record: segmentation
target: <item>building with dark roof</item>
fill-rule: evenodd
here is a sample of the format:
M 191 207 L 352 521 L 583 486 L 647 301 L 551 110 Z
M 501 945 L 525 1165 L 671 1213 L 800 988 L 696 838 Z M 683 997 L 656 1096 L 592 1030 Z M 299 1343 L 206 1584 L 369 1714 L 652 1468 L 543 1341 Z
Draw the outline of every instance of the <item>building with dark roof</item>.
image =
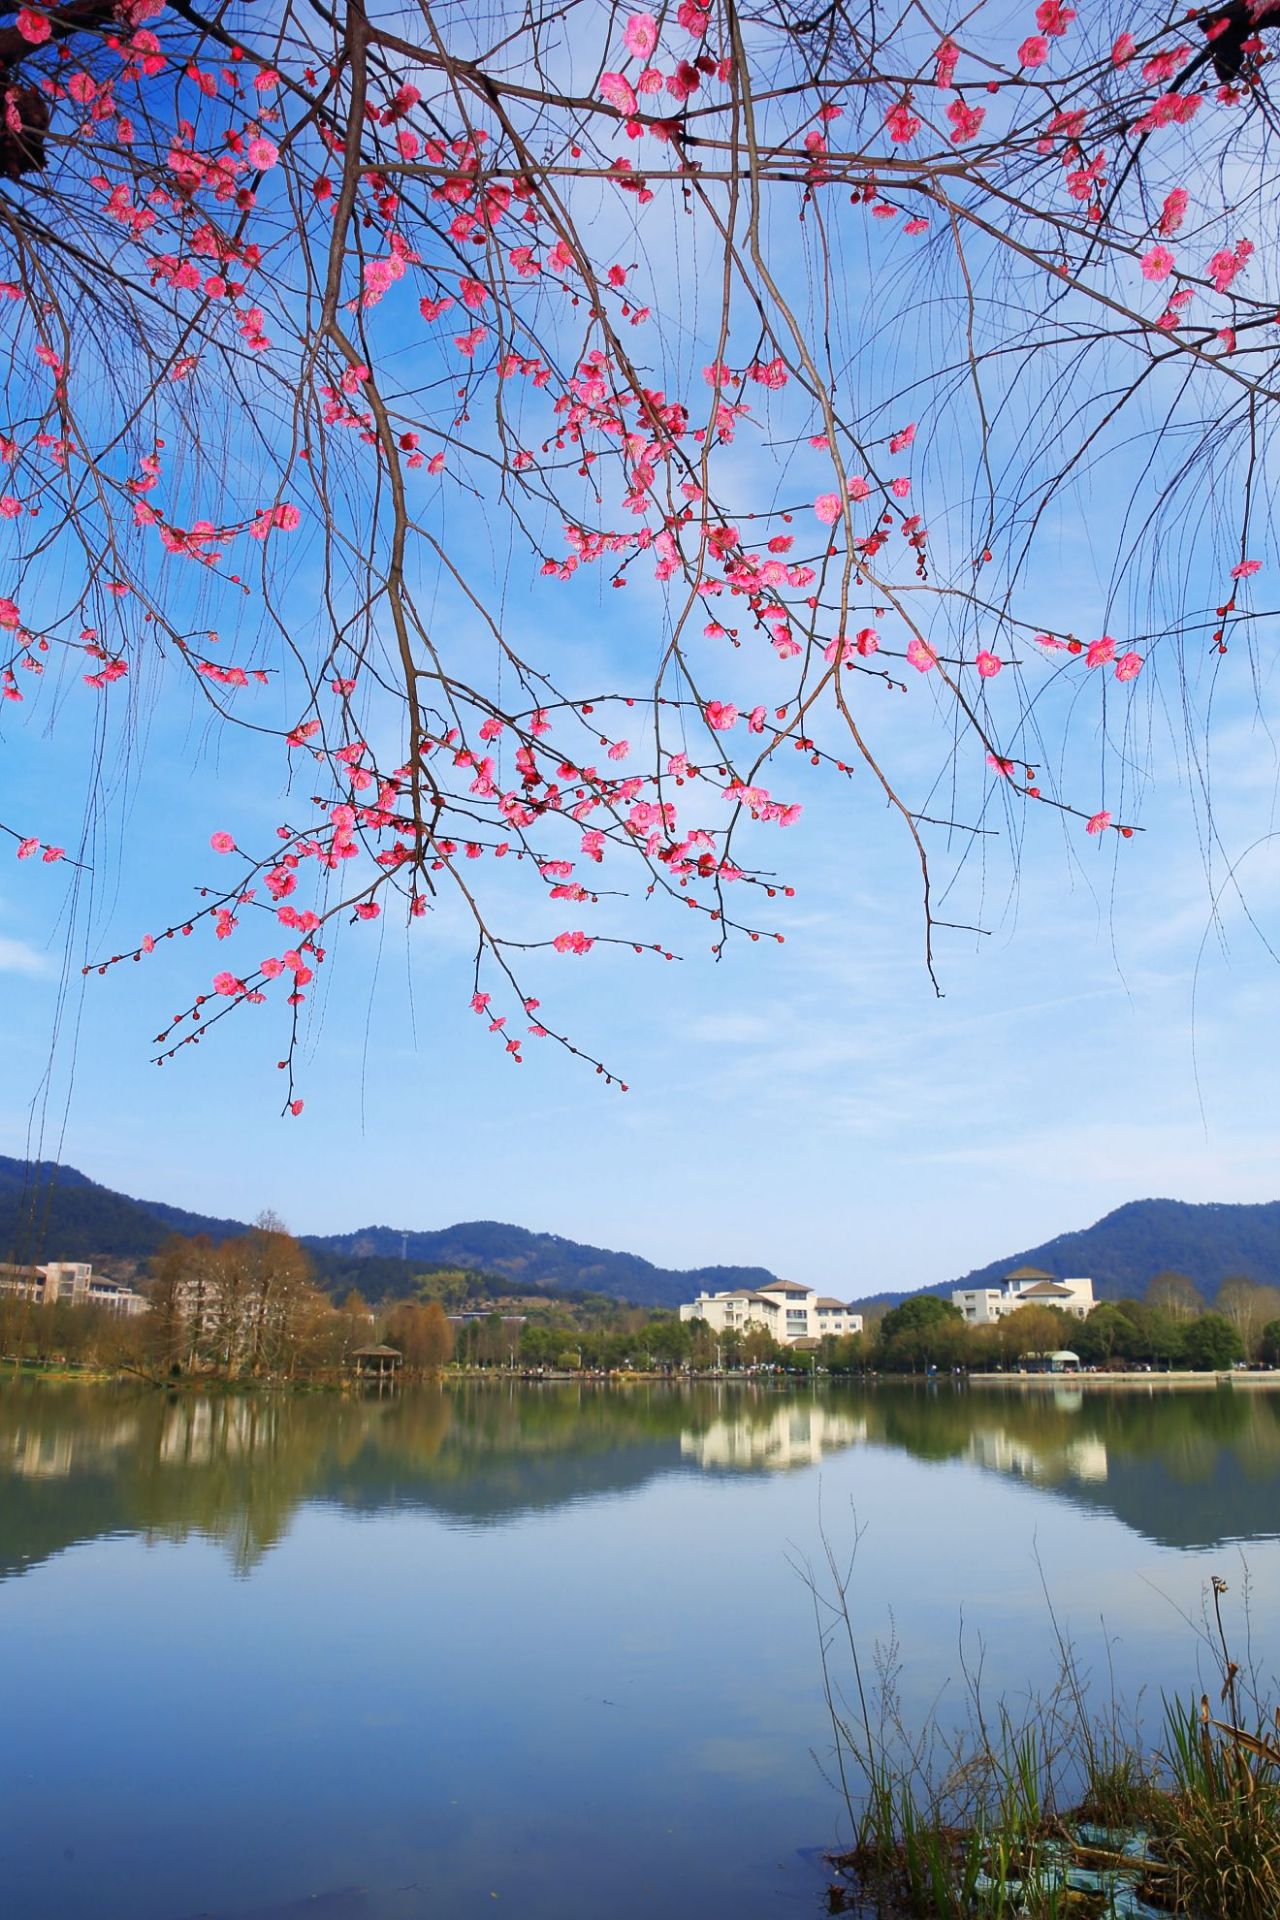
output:
M 1095 1305 L 1092 1278 L 1057 1278 L 1038 1269 L 1025 1266 L 1011 1271 L 997 1288 L 953 1289 L 950 1300 L 970 1325 L 989 1325 L 1027 1305 L 1054 1306 L 1083 1320 Z

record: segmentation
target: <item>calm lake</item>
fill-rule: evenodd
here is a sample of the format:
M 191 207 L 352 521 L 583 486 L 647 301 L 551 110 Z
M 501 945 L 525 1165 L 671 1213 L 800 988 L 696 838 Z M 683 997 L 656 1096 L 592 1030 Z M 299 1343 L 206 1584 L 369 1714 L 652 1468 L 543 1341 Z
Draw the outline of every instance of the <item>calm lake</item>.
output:
M 1280 1394 L 1229 1387 L 1181 1393 L 866 1388 L 479 1386 L 358 1400 L 314 1396 L 208 1397 L 13 1381 L 0 1389 L 0 1883 L 14 1920 L 286 1920 L 461 1920 L 506 1913 L 528 1920 L 721 1920 L 821 1913 L 821 1851 L 848 1831 L 843 1808 L 822 1769 L 829 1752 L 812 1598 L 795 1563 L 822 1558 L 821 1530 L 844 1555 L 858 1534 L 855 1623 L 866 1648 L 896 1633 L 909 1706 L 958 1695 L 959 1646 L 983 1659 L 987 1689 L 1023 1693 L 1050 1680 L 1057 1660 L 1045 1593 L 1091 1669 L 1113 1668 L 1127 1697 L 1200 1689 L 1211 1673 L 1194 1631 L 1210 1573 L 1226 1577 L 1232 1626 L 1268 1676 L 1280 1666 Z

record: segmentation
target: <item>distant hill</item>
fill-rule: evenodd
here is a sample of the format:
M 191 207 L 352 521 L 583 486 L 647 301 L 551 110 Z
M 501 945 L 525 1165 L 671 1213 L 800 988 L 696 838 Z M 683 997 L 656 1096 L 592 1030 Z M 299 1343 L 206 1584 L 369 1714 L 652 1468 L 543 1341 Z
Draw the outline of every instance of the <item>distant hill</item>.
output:
M 379 1226 L 344 1235 L 308 1237 L 307 1245 L 352 1258 L 406 1256 L 413 1265 L 480 1269 L 507 1278 L 514 1291 L 582 1289 L 646 1305 L 673 1306 L 692 1298 L 698 1290 L 760 1285 L 777 1277 L 762 1267 L 706 1267 L 685 1271 L 659 1267 L 637 1255 L 603 1249 L 554 1235 L 491 1221 L 475 1221 L 426 1232 L 409 1232 Z
M 673 1307 L 703 1289 L 760 1285 L 777 1277 L 764 1267 L 711 1266 L 682 1271 L 658 1266 L 638 1256 L 494 1221 L 471 1221 L 425 1232 L 373 1225 L 351 1233 L 302 1237 L 315 1258 L 318 1280 L 334 1296 L 356 1286 L 373 1302 L 404 1294 L 417 1273 L 456 1268 L 493 1278 L 495 1291 L 566 1296 L 587 1292 L 648 1306 Z M 1280 1202 L 1200 1205 L 1149 1198 L 1124 1204 L 1093 1225 L 1017 1251 L 950 1282 L 916 1290 L 946 1295 L 952 1287 L 992 1285 L 1014 1267 L 1028 1263 L 1060 1276 L 1091 1275 L 1101 1300 L 1141 1294 L 1150 1278 L 1164 1267 L 1183 1271 L 1211 1299 L 1227 1274 L 1243 1274 L 1262 1282 L 1280 1283 Z M 41 1260 L 145 1261 L 171 1233 L 206 1234 L 216 1242 L 247 1231 L 245 1223 L 120 1194 L 96 1183 L 74 1168 L 47 1161 L 31 1163 L 0 1155 L 0 1259 Z M 867 1296 L 865 1306 L 895 1304 L 905 1292 Z
M 1174 1269 L 1189 1276 L 1208 1300 L 1212 1299 L 1223 1279 L 1234 1273 L 1268 1284 L 1280 1283 L 1280 1201 L 1261 1203 L 1188 1203 L 1165 1199 L 1145 1199 L 1126 1203 L 1086 1229 L 1061 1234 L 1034 1247 L 1022 1249 L 947 1283 L 917 1290 L 946 1296 L 952 1288 L 993 1286 L 1008 1272 L 1026 1263 L 1060 1277 L 1091 1276 L 1099 1300 L 1141 1296 L 1149 1280 L 1162 1269 Z M 884 1294 L 865 1304 L 897 1304 L 906 1294 Z
M 172 1233 L 206 1233 L 218 1241 L 244 1231 L 242 1223 L 200 1215 L 164 1205 L 137 1200 L 98 1185 L 76 1169 L 49 1161 L 27 1162 L 0 1155 L 0 1258 L 28 1261 L 51 1259 L 81 1260 L 148 1257 Z
M 482 1220 L 424 1232 L 373 1226 L 348 1234 L 302 1237 L 315 1258 L 318 1280 L 335 1296 L 357 1286 L 372 1301 L 406 1293 L 415 1274 L 450 1267 L 487 1275 L 509 1291 L 561 1295 L 589 1292 L 642 1305 L 673 1307 L 700 1289 L 759 1284 L 777 1277 L 762 1267 L 708 1267 L 685 1272 L 659 1267 L 636 1255 L 608 1250 L 506 1224 Z M 173 1233 L 206 1234 L 216 1242 L 246 1232 L 246 1223 L 129 1197 L 97 1184 L 76 1169 L 47 1161 L 31 1163 L 0 1155 L 0 1259 L 27 1261 L 60 1259 L 144 1261 Z
M 99 1267 L 144 1262 L 173 1234 L 205 1234 L 217 1243 L 245 1232 L 246 1224 L 233 1219 L 207 1216 L 165 1204 L 132 1198 L 95 1183 L 75 1168 L 48 1161 L 26 1162 L 0 1155 L 0 1258 L 26 1263 L 59 1259 L 92 1261 Z M 405 1261 L 373 1260 L 354 1262 L 315 1253 L 318 1281 L 336 1296 L 357 1285 L 372 1301 L 407 1292 L 413 1270 Z

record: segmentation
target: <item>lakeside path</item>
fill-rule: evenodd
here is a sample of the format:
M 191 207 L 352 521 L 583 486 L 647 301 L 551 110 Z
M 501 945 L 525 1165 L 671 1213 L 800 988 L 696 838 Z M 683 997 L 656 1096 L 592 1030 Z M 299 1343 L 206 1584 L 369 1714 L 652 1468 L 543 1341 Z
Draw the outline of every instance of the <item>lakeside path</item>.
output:
M 1280 1388 L 1280 1368 L 1263 1370 L 1184 1371 L 1154 1372 L 1149 1371 L 1032 1373 L 1007 1372 L 971 1373 L 967 1376 L 970 1385 L 1009 1386 L 1034 1389 L 1071 1387 L 1093 1389 L 1130 1388 L 1137 1386 L 1164 1389 L 1216 1389 L 1224 1385 L 1263 1390 Z

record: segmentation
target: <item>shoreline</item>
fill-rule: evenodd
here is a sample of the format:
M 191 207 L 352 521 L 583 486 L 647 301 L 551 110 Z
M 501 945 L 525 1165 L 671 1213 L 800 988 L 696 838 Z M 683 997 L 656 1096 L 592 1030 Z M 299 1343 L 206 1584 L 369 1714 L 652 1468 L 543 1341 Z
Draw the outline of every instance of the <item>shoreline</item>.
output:
M 1263 1370 L 1236 1370 L 1204 1371 L 1176 1370 L 1156 1372 L 1133 1371 L 1038 1373 L 972 1373 L 967 1376 L 968 1384 L 979 1386 L 1009 1386 L 1034 1389 L 1070 1387 L 1086 1389 L 1132 1388 L 1136 1386 L 1169 1390 L 1192 1388 L 1204 1389 L 1241 1386 L 1255 1390 L 1280 1389 L 1280 1368 Z
M 132 1385 L 165 1393 L 262 1391 L 348 1395 L 394 1391 L 428 1384 L 444 1388 L 481 1385 L 574 1386 L 599 1389 L 699 1385 L 812 1392 L 832 1385 L 879 1389 L 903 1386 L 949 1387 L 954 1391 L 996 1388 L 1035 1392 L 1064 1389 L 1093 1390 L 1202 1391 L 1241 1387 L 1248 1391 L 1280 1390 L 1280 1368 L 1206 1371 L 1181 1370 L 1036 1373 L 1021 1372 L 812 1374 L 805 1376 L 769 1370 L 687 1373 L 632 1370 L 609 1372 L 446 1367 L 430 1375 L 379 1382 L 342 1375 L 234 1377 L 192 1373 L 178 1378 L 152 1378 L 136 1371 L 30 1363 L 0 1355 L 0 1381 L 20 1379 L 83 1385 Z

